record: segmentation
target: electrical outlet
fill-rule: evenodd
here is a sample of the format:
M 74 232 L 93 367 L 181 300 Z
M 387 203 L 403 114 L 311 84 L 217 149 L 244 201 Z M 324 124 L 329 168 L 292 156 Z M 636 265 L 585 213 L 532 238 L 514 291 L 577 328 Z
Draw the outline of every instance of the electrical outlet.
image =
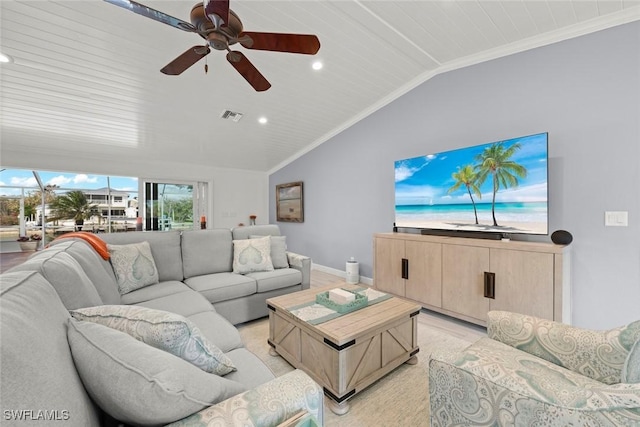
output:
M 605 211 L 605 226 L 628 226 L 628 211 Z

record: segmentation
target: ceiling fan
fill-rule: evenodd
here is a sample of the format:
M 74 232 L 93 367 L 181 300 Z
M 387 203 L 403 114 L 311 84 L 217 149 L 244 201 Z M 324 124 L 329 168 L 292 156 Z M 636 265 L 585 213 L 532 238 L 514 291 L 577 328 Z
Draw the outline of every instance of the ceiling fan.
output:
M 244 47 L 251 49 L 295 53 L 312 55 L 316 54 L 320 47 L 320 43 L 316 35 L 256 32 L 244 32 L 242 23 L 239 18 L 229 7 L 229 0 L 206 0 L 193 6 L 190 16 L 191 23 L 179 19 L 131 0 L 103 0 L 107 2 L 187 32 L 196 33 L 206 40 L 207 45 L 202 46 L 198 45 L 190 48 L 161 69 L 162 73 L 170 75 L 179 75 L 211 52 L 211 49 L 228 51 L 226 57 L 228 61 L 246 80 L 256 91 L 265 91 L 272 86 L 246 57 L 242 52 L 230 50 L 230 46 L 239 43 Z

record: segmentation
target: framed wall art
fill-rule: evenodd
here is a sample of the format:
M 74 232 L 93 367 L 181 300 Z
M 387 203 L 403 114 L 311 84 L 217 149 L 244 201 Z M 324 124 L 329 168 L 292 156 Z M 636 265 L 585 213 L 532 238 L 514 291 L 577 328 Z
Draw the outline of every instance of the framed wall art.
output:
M 282 184 L 276 185 L 276 215 L 277 221 L 288 222 L 304 222 L 303 195 L 303 182 L 294 182 L 292 183 Z

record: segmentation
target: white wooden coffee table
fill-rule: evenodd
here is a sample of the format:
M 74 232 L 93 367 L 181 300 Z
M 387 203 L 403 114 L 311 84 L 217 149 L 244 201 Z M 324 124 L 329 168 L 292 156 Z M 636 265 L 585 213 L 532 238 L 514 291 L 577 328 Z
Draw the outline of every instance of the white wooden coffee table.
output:
M 336 414 L 345 414 L 350 408 L 347 400 L 403 363 L 417 364 L 417 315 L 421 309 L 419 305 L 394 297 L 320 324 L 314 325 L 300 319 L 292 314 L 289 309 L 315 300 L 316 294 L 336 288 L 351 289 L 359 287 L 342 283 L 298 292 L 268 299 L 270 329 L 268 343 L 272 347 L 271 354 L 281 356 L 296 368 L 302 369 L 324 388 L 325 395 L 329 397 L 329 407 Z

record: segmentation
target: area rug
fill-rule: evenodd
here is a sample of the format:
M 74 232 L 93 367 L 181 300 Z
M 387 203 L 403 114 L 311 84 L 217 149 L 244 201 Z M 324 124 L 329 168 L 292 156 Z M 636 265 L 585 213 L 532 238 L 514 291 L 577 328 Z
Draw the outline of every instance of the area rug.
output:
M 418 354 L 418 364 L 412 365 L 404 364 L 363 391 L 349 400 L 350 410 L 347 414 L 340 416 L 333 414 L 325 404 L 324 414 L 325 418 L 324 423 L 326 427 L 346 426 L 351 427 L 416 427 L 429 425 L 428 376 L 428 356 L 434 350 L 440 348 L 455 350 L 461 350 L 468 346 L 470 342 L 453 336 L 426 323 L 418 316 L 418 343 L 420 350 Z M 277 377 L 295 369 L 282 358 L 270 356 L 267 341 L 269 330 L 268 318 L 239 325 L 238 329 L 247 348 L 259 357 L 272 371 Z

